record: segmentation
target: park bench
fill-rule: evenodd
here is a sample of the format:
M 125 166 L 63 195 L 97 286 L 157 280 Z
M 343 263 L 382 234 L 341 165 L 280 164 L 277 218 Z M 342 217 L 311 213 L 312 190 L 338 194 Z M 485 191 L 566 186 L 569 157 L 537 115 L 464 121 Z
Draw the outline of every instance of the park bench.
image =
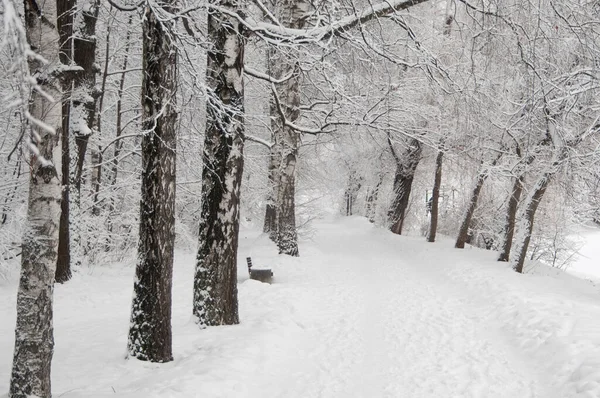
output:
M 273 274 L 272 270 L 269 268 L 253 268 L 251 257 L 247 257 L 248 270 L 250 278 L 251 279 L 266 283 L 271 283 L 271 281 Z

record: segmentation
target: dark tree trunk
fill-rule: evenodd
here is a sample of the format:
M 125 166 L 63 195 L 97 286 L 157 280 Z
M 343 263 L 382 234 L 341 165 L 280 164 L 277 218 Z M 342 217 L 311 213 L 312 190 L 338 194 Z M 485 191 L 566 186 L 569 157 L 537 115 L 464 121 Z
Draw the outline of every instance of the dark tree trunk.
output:
M 488 171 L 482 164 L 481 169 L 477 177 L 476 184 L 472 192 L 467 210 L 459 231 L 455 245 L 455 248 L 463 249 L 469 238 L 469 230 L 472 218 L 477 207 L 479 196 L 484 183 L 488 176 Z M 502 156 L 502 153 L 492 161 L 491 166 L 495 166 Z
M 72 182 L 78 195 L 80 194 L 82 173 L 87 147 L 94 123 L 96 110 L 96 103 L 100 94 L 95 88 L 97 71 L 96 60 L 96 24 L 101 0 L 85 0 L 80 8 L 79 16 L 75 22 L 73 41 L 75 64 L 84 69 L 74 80 L 73 114 L 75 116 L 71 118 L 70 133 L 75 140 L 77 150 L 72 163 L 75 170 Z
M 443 151 L 439 151 L 436 158 L 436 169 L 433 189 L 432 191 L 430 215 L 430 224 L 427 238 L 428 242 L 435 242 L 436 235 L 437 231 L 438 222 L 439 206 L 439 200 L 442 176 L 443 156 Z
M 455 244 L 455 248 L 464 248 L 469 236 L 468 237 L 469 230 L 471 223 L 472 218 L 477 207 L 478 200 L 484 183 L 487 178 L 487 174 L 484 172 L 478 173 L 476 184 L 471 194 L 468 207 L 460 227 L 456 242 Z
M 510 257 L 515 228 L 515 224 L 518 206 L 523 189 L 524 181 L 524 176 L 522 175 L 515 179 L 508 204 L 506 221 L 504 230 L 505 234 L 501 252 L 499 256 L 498 261 L 508 262 Z
M 27 223 L 23 236 L 21 269 L 17 299 L 17 312 L 14 353 L 9 391 L 10 398 L 24 398 L 32 396 L 43 398 L 51 398 L 51 364 L 54 346 L 53 331 L 53 291 L 57 260 L 58 236 L 60 220 L 62 191 L 61 184 L 61 145 L 62 111 L 60 102 L 50 102 L 35 89 L 31 94 L 29 109 L 31 116 L 56 130 L 55 134 L 36 125 L 27 126 L 31 129 L 31 144 L 36 146 L 40 156 L 32 155 L 30 162 L 30 174 Z M 43 2 L 38 10 L 31 1 L 24 1 L 26 35 L 30 46 L 49 63 L 44 65 L 38 58 L 29 57 L 29 70 L 45 93 L 53 98 L 61 99 L 62 89 L 58 76 L 51 73 L 59 67 L 59 36 L 56 28 L 57 18 L 57 4 L 53 1 Z M 10 32 L 16 36 L 21 32 Z M 25 40 L 19 36 L 16 40 Z
M 240 193 L 243 168 L 244 99 L 243 86 L 244 39 L 240 22 L 237 18 L 219 12 L 210 12 L 208 20 L 208 36 L 211 47 L 208 52 L 207 81 L 209 93 L 206 128 L 203 156 L 201 221 L 199 227 L 199 246 L 194 278 L 194 290 L 193 313 L 201 326 L 239 324 L 237 292 L 237 252 L 238 244 Z M 213 2 L 234 14 L 241 10 L 237 1 L 220 0 Z
M 408 207 L 410 195 L 416 169 L 420 161 L 422 149 L 419 141 L 415 139 L 411 139 L 406 149 L 401 158 L 396 153 L 390 140 L 389 145 L 396 162 L 396 168 L 393 186 L 394 197 L 388 215 L 388 219 L 390 226 L 390 230 L 395 234 L 402 234 L 403 225 L 405 218 L 405 214 Z
M 142 127 L 145 132 L 142 141 L 142 170 L 138 256 L 128 344 L 128 354 L 139 359 L 155 362 L 172 361 L 171 298 L 173 257 L 175 233 L 176 139 L 177 113 L 176 108 L 177 66 L 177 48 L 172 38 L 171 23 L 156 15 L 153 8 L 147 6 L 143 20 L 143 32 Z M 163 1 L 162 6 L 167 13 L 174 13 L 178 10 L 173 7 L 174 1 Z
M 522 227 L 520 240 L 517 244 L 516 251 L 516 260 L 513 264 L 513 269 L 519 273 L 523 273 L 524 264 L 532 233 L 535 214 L 548 186 L 551 177 L 551 173 L 545 173 L 537 182 L 528 198 L 527 202 L 523 204 L 525 207 L 521 223 L 522 223 Z
M 62 145 L 62 191 L 61 214 L 59 232 L 59 239 L 58 254 L 55 279 L 59 283 L 63 283 L 67 281 L 71 278 L 71 252 L 70 219 L 70 198 L 69 191 L 70 183 L 69 179 L 70 171 L 70 152 L 69 147 L 70 143 L 69 132 L 71 105 L 73 91 L 72 84 L 74 80 L 72 74 L 63 75 L 62 115 L 61 141 Z M 57 14 L 57 24 L 60 40 L 60 46 L 59 59 L 62 65 L 70 65 L 72 62 L 71 55 L 72 51 L 73 17 L 75 4 L 75 0 L 56 0 Z

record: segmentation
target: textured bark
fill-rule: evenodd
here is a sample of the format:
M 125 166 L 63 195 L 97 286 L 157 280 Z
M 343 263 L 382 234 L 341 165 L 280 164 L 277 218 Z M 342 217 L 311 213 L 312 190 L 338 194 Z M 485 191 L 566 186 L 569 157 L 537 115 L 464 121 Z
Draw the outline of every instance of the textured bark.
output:
M 501 252 L 497 261 L 509 262 L 510 254 L 512 247 L 512 243 L 514 235 L 516 218 L 518 206 L 523 189 L 524 181 L 524 176 L 520 176 L 515 179 L 508 204 L 506 221 L 504 230 L 505 234 Z
M 298 241 L 296 225 L 295 198 L 295 175 L 300 134 L 279 122 L 275 132 L 275 148 L 278 152 L 279 170 L 277 190 L 277 243 L 280 254 L 295 256 L 299 255 Z M 296 121 L 299 117 L 301 73 L 297 54 L 292 49 L 288 53 L 278 52 L 277 56 L 272 56 L 270 60 L 270 68 L 276 80 L 291 75 L 293 76 L 281 84 L 277 85 L 276 90 L 285 118 L 290 122 Z M 300 29 L 304 28 L 310 5 L 306 0 L 295 1 L 291 0 L 283 0 L 276 3 L 275 15 L 287 28 Z M 281 118 L 280 110 L 276 109 L 278 115 L 273 117 Z
M 81 236 L 81 184 L 83 167 L 90 135 L 92 134 L 95 116 L 96 104 L 99 94 L 95 86 L 96 82 L 97 67 L 95 54 L 96 50 L 96 23 L 100 4 L 100 0 L 79 0 L 77 11 L 73 19 L 72 45 L 73 49 L 73 62 L 82 70 L 73 77 L 68 133 L 70 141 L 69 146 L 69 206 L 70 210 L 69 217 L 71 263 L 73 267 L 80 265 L 82 257 Z
M 70 129 L 70 136 L 74 138 L 76 146 L 71 162 L 71 167 L 74 172 L 72 176 L 72 183 L 79 197 L 81 185 L 83 167 L 90 135 L 92 134 L 96 113 L 96 104 L 100 94 L 95 88 L 97 69 L 95 53 L 97 45 L 96 32 L 96 24 L 100 6 L 100 0 L 83 0 L 80 4 L 74 26 L 73 47 L 74 60 L 75 64 L 83 69 L 74 79 Z
M 268 233 L 270 238 L 273 242 L 277 243 L 278 233 L 277 202 L 279 183 L 279 170 L 281 162 L 281 154 L 277 144 L 278 136 L 283 128 L 280 116 L 273 96 L 271 94 L 270 103 L 271 135 L 271 139 L 274 144 L 270 149 L 268 169 L 268 180 L 269 188 L 267 199 L 263 232 Z M 268 63 L 269 73 L 273 75 L 271 68 L 273 65 L 272 59 L 276 57 L 275 50 L 269 48 L 268 53 Z
M 58 237 L 61 209 L 61 149 L 60 140 L 62 121 L 61 102 L 50 102 L 33 90 L 30 105 L 30 115 L 56 130 L 56 134 L 32 126 L 31 144 L 36 146 L 42 158 L 32 155 L 30 166 L 30 178 L 27 223 L 22 242 L 22 258 L 20 279 L 17 297 L 17 313 L 14 354 L 9 393 L 10 398 L 24 398 L 30 396 L 45 398 L 51 396 L 50 374 L 54 343 L 53 334 L 53 290 L 57 258 Z M 56 1 L 44 2 L 41 9 L 33 8 L 31 2 L 25 1 L 25 19 L 27 38 L 30 44 L 49 64 L 41 64 L 38 59 L 30 58 L 30 71 L 45 92 L 56 99 L 62 98 L 62 87 L 55 72 L 59 64 L 59 36 L 56 27 Z
M 128 352 L 130 356 L 154 362 L 172 361 L 171 299 L 173 256 L 175 233 L 176 139 L 177 114 L 175 100 L 177 81 L 177 50 L 170 31 L 172 22 L 161 20 L 148 5 L 143 20 L 143 33 L 142 126 L 144 133 L 142 140 L 142 170 L 138 256 L 128 344 Z M 168 13 L 176 12 L 173 2 L 164 1 L 161 6 Z
M 432 190 L 430 222 L 427 240 L 430 242 L 435 242 L 436 235 L 437 231 L 438 220 L 439 206 L 439 200 L 442 176 L 443 156 L 443 152 L 439 151 L 436 158 L 436 169 L 433 190 Z
M 278 169 L 277 154 L 272 148 L 270 152 L 268 170 L 268 188 L 269 192 L 267 198 L 267 202 L 265 212 L 265 216 L 263 228 L 263 232 L 268 234 L 271 239 L 276 243 L 277 231 L 277 210 L 276 203 L 278 172 L 277 174 Z
M 410 195 L 416 169 L 420 161 L 422 149 L 420 142 L 415 139 L 411 139 L 404 152 L 401 157 L 396 154 L 390 140 L 389 145 L 396 162 L 396 168 L 393 186 L 394 197 L 388 215 L 388 219 L 391 231 L 396 234 L 401 234 L 405 217 L 405 213 L 408 207 Z
M 63 90 L 62 101 L 62 125 L 61 129 L 62 161 L 62 171 L 61 169 L 63 192 L 62 197 L 59 236 L 58 256 L 55 277 L 57 282 L 62 283 L 68 281 L 71 277 L 71 237 L 69 224 L 70 222 L 70 183 L 69 179 L 70 169 L 69 130 L 71 106 L 73 76 L 67 73 L 62 79 Z M 60 40 L 60 45 L 59 60 L 62 65 L 70 65 L 72 62 L 72 51 L 73 17 L 75 2 L 74 0 L 56 0 L 57 8 L 57 24 Z
M 472 218 L 477 207 L 478 200 L 484 183 L 487 178 L 487 174 L 484 172 L 480 172 L 477 177 L 476 183 L 471 194 L 468 207 L 460 227 L 455 246 L 455 248 L 464 248 L 468 238 L 468 234 L 471 223 Z
M 525 203 L 524 202 L 525 209 L 521 217 L 520 242 L 517 242 L 516 251 L 516 259 L 512 264 L 515 271 L 519 273 L 523 273 L 524 263 L 532 233 L 535 214 L 540 203 L 546 191 L 552 175 L 551 173 L 546 173 L 541 177 L 540 177 Z
M 477 207 L 479 196 L 482 188 L 488 176 L 487 170 L 483 166 L 478 174 L 476 183 L 471 195 L 470 201 L 458 234 L 457 239 L 455 244 L 455 248 L 463 249 L 469 237 L 468 233 L 471 225 L 472 218 Z M 495 166 L 503 154 L 500 154 L 492 161 L 491 166 Z
M 203 156 L 201 221 L 199 227 L 199 246 L 195 271 L 193 313 L 201 326 L 239 324 L 237 293 L 237 257 L 241 182 L 243 170 L 244 126 L 243 58 L 244 50 L 244 39 L 240 22 L 229 15 L 211 12 L 208 21 L 208 36 L 211 47 L 208 52 L 207 81 L 210 95 L 207 106 L 207 120 Z M 220 0 L 214 3 L 235 13 L 240 11 L 241 2 Z

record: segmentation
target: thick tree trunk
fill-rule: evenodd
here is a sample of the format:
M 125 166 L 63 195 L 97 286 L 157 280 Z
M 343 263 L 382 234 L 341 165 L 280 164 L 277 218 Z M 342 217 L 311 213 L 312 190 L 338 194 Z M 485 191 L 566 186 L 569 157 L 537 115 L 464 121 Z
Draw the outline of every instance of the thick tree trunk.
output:
M 520 217 L 519 236 L 517 239 L 515 250 L 516 254 L 516 259 L 514 260 L 512 265 L 514 270 L 519 273 L 523 273 L 524 264 L 532 233 L 535 214 L 549 184 L 552 174 L 550 173 L 546 173 L 541 177 L 540 177 L 523 205 L 524 206 L 524 210 Z
M 405 213 L 408 207 L 410 195 L 416 169 L 420 161 L 422 149 L 420 142 L 412 138 L 401 158 L 395 153 L 390 140 L 389 144 L 396 161 L 396 168 L 393 186 L 394 197 L 388 215 L 388 221 L 390 225 L 390 230 L 395 234 L 402 234 L 403 225 L 405 218 Z
M 209 93 L 206 128 L 203 156 L 201 219 L 199 229 L 199 246 L 194 278 L 194 290 L 193 313 L 201 326 L 239 324 L 237 293 L 237 257 L 241 182 L 243 170 L 244 99 L 243 86 L 244 39 L 241 25 L 238 19 L 225 14 L 210 12 L 208 20 L 208 36 L 212 47 L 208 50 L 207 82 Z M 213 2 L 233 13 L 241 11 L 241 2 L 221 0 Z
M 71 277 L 71 259 L 70 208 L 70 183 L 69 179 L 70 171 L 70 141 L 69 134 L 70 114 L 72 106 L 73 80 L 72 74 L 66 74 L 62 79 L 63 88 L 62 105 L 62 126 L 61 130 L 62 160 L 62 171 L 61 169 L 63 191 L 62 195 L 58 253 L 55 280 L 60 283 L 68 281 Z M 68 66 L 72 64 L 72 51 L 73 19 L 75 0 L 56 0 L 57 8 L 57 25 L 60 41 L 59 59 L 62 65 Z
M 439 200 L 442 176 L 443 156 L 443 151 L 439 151 L 436 158 L 436 169 L 434 183 L 431 200 L 430 218 L 430 222 L 428 234 L 427 238 L 428 242 L 435 242 L 436 235 L 437 231 L 438 222 L 439 204 Z
M 10 398 L 23 398 L 31 396 L 46 398 L 51 396 L 51 363 L 54 345 L 53 332 L 53 290 L 57 259 L 58 237 L 61 209 L 61 146 L 60 142 L 62 119 L 61 101 L 51 103 L 37 92 L 33 90 L 30 102 L 30 113 L 34 118 L 55 129 L 56 134 L 32 125 L 31 142 L 39 151 L 39 155 L 32 154 L 30 166 L 31 173 L 30 178 L 27 223 L 22 242 L 22 258 L 20 279 L 17 297 L 17 313 L 14 354 L 9 393 Z M 60 100 L 62 96 L 60 80 L 54 73 L 59 65 L 59 36 L 56 28 L 57 14 L 56 1 L 43 2 L 40 9 L 32 7 L 32 2 L 25 1 L 25 19 L 27 38 L 30 44 L 49 64 L 42 64 L 38 58 L 30 58 L 30 71 L 45 92 L 53 98 Z
M 501 252 L 499 256 L 498 261 L 508 262 L 510 257 L 515 228 L 515 224 L 518 206 L 523 189 L 524 181 L 524 176 L 522 175 L 515 179 L 508 204 L 506 221 L 504 229 L 505 233 L 504 241 L 503 243 Z
M 175 232 L 176 142 L 177 110 L 175 105 L 177 81 L 177 48 L 170 30 L 172 25 L 154 13 L 154 9 L 147 5 L 143 21 L 143 32 L 142 127 L 145 132 L 142 141 L 142 172 L 138 255 L 128 345 L 128 354 L 139 359 L 155 362 L 172 361 L 171 303 L 172 273 Z M 174 1 L 164 1 L 161 6 L 170 14 L 178 11 L 173 7 Z

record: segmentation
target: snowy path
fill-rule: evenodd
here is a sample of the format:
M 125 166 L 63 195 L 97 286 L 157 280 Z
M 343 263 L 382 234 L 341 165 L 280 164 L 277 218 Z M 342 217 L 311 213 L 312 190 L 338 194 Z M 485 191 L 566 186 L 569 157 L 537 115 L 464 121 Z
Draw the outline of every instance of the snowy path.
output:
M 178 253 L 174 275 L 173 334 L 175 361 L 165 365 L 124 360 L 133 273 L 131 267 L 115 266 L 82 271 L 67 285 L 56 287 L 56 351 L 53 366 L 54 397 L 81 398 L 109 397 L 296 398 L 429 398 L 470 397 L 493 398 L 600 398 L 600 290 L 588 282 L 551 271 L 546 275 L 516 275 L 494 261 L 494 253 L 476 250 L 454 250 L 450 241 L 428 245 L 422 238 L 399 237 L 373 227 L 360 217 L 315 225 L 315 236 L 301 245 L 302 258 L 277 257 L 270 241 L 252 231 L 243 231 L 240 243 L 239 295 L 241 324 L 233 327 L 218 327 L 199 330 L 191 319 L 191 278 L 194 255 Z M 0 396 L 7 390 L 12 351 L 16 280 L 0 286 Z M 250 254 L 256 264 L 273 264 L 276 278 L 271 286 L 247 279 L 243 259 Z
M 467 294 L 449 280 L 431 263 L 426 269 L 420 260 L 415 267 L 405 253 L 390 248 L 389 242 L 377 243 L 364 236 L 364 244 L 357 246 L 360 239 L 352 229 L 352 238 L 336 229 L 322 232 L 318 238 L 321 264 L 315 264 L 311 280 L 312 296 L 318 304 L 306 316 L 312 324 L 308 332 L 312 335 L 306 348 L 312 362 L 289 390 L 301 392 L 300 397 L 551 397 L 539 385 L 535 374 L 528 373 L 522 364 L 523 360 L 513 356 L 497 332 L 499 327 L 492 317 L 482 313 L 482 308 L 471 303 Z M 284 396 L 290 385 L 286 383 L 275 396 Z M 287 358 L 292 363 L 299 358 Z

